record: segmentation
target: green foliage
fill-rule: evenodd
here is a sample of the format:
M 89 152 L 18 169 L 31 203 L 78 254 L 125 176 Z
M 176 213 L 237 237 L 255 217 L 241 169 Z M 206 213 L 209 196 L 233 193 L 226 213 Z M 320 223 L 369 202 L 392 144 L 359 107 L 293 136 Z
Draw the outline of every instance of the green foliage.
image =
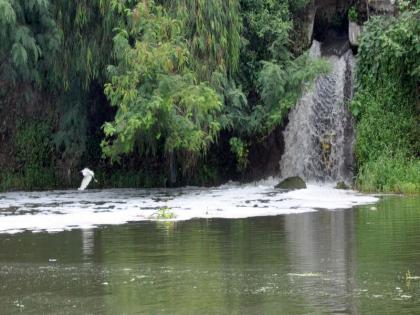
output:
M 307 53 L 295 59 L 281 64 L 270 61 L 261 61 L 262 67 L 256 79 L 256 88 L 260 98 L 259 102 L 250 108 L 246 98 L 242 92 L 234 88 L 226 89 L 230 92 L 225 97 L 225 103 L 227 107 L 227 117 L 235 133 L 242 137 L 258 138 L 263 137 L 271 133 L 275 128 L 281 124 L 290 110 L 296 103 L 304 90 L 311 88 L 311 84 L 317 75 L 328 72 L 330 68 L 329 64 L 322 60 L 317 60 L 309 57 Z
M 400 92 L 396 98 L 392 87 L 387 86 L 377 87 L 376 91 L 369 93 L 359 91 L 354 102 L 361 102 L 365 108 L 357 124 L 357 139 L 356 154 L 359 164 L 362 165 L 368 161 L 375 160 L 385 152 L 391 156 L 401 153 L 411 155 L 419 149 L 419 140 L 418 120 L 415 115 L 415 111 L 412 104 L 413 100 Z
M 239 13 L 239 0 L 178 0 L 177 1 L 167 1 L 177 20 L 181 22 L 183 35 L 188 42 L 189 50 L 192 56 L 190 60 L 190 65 L 197 75 L 199 79 L 210 81 L 215 73 L 220 73 L 230 77 L 234 75 L 238 69 L 241 40 L 240 35 L 242 27 L 241 17 Z
M 163 174 L 168 166 L 175 172 L 191 173 L 214 182 L 221 172 L 215 168 L 216 161 L 207 162 L 205 158 L 210 146 L 231 158 L 231 151 L 237 157 L 239 170 L 246 170 L 248 149 L 271 133 L 282 121 L 304 90 L 318 73 L 325 73 L 325 66 L 305 56 L 293 55 L 292 31 L 299 22 L 295 18 L 309 1 L 305 0 L 161 0 L 156 1 L 136 0 L 82 0 L 78 1 L 56 0 L 0 0 L 0 95 L 11 95 L 7 87 L 14 86 L 15 91 L 24 91 L 29 86 L 54 105 L 47 116 L 54 117 L 49 128 L 48 145 L 50 153 L 46 159 L 50 163 L 32 169 L 59 167 L 59 171 L 64 174 L 74 173 L 81 163 L 97 164 L 97 170 L 117 174 L 109 177 L 119 186 L 134 185 L 156 186 L 166 183 Z M 145 160 L 153 162 L 163 172 L 142 178 L 148 171 Z M 100 157 L 99 150 L 113 161 L 121 161 L 121 166 L 110 166 Z M 27 157 L 20 156 L 19 163 L 21 170 L 27 173 Z M 26 101 L 29 108 L 44 106 L 28 97 Z M 226 147 L 216 145 L 221 134 Z M 131 173 L 130 181 L 126 181 L 121 174 Z M 134 168 L 139 175 L 133 176 Z
M 242 0 L 241 5 L 241 11 L 243 16 L 244 26 L 243 34 L 244 40 L 240 70 L 241 86 L 245 92 L 241 94 L 233 89 L 234 98 L 225 97 L 227 117 L 233 121 L 232 126 L 234 133 L 242 137 L 255 138 L 265 137 L 272 132 L 274 128 L 281 124 L 289 111 L 295 104 L 306 86 L 319 74 L 329 70 L 325 62 L 313 60 L 305 54 L 297 58 L 293 57 L 291 51 L 292 44 L 290 34 L 294 24 L 290 10 L 300 10 L 307 2 L 303 1 L 297 3 L 292 1 L 252 0 Z M 237 84 L 232 86 L 236 88 Z
M 295 14 L 297 13 L 301 13 L 304 8 L 310 3 L 310 0 L 290 0 L 289 3 L 289 8 L 291 12 L 291 13 Z
M 420 194 L 420 159 L 407 159 L 404 155 L 399 154 L 391 156 L 384 153 L 384 154 L 378 157 L 374 160 L 371 160 L 361 166 L 359 172 L 356 183 L 357 187 L 368 192 L 393 192 L 411 194 Z
M 64 161 L 72 168 L 79 164 L 82 157 L 86 152 L 89 136 L 88 132 L 89 126 L 88 116 L 92 101 L 91 96 L 96 84 L 102 86 L 106 79 L 106 66 L 111 63 L 112 58 L 113 34 L 113 29 L 125 24 L 125 16 L 117 10 L 119 1 L 109 0 L 74 1 L 59 0 L 54 2 L 52 9 L 54 17 L 59 26 L 63 39 L 60 56 L 53 64 L 46 78 L 49 85 L 57 95 L 58 129 L 54 136 L 54 142 Z M 99 140 L 95 145 L 99 146 Z
M 358 18 L 358 14 L 355 7 L 353 6 L 349 9 L 348 13 L 348 17 L 349 21 L 353 22 L 357 22 Z
M 25 0 L 0 0 L 0 39 L 1 43 L 0 50 L 0 80 L 14 84 L 17 81 L 35 82 L 39 85 L 43 83 L 41 77 L 44 69 L 50 66 L 58 53 L 61 40 L 59 31 L 57 25 L 52 16 L 49 1 L 33 0 L 29 1 Z
M 249 161 L 248 160 L 248 155 L 249 151 L 246 144 L 240 139 L 235 137 L 232 137 L 229 142 L 231 149 L 232 153 L 234 153 L 236 157 L 238 170 L 241 171 L 245 170 L 248 165 Z
M 106 85 L 105 92 L 111 103 L 118 108 L 114 122 L 103 125 L 106 138 L 102 145 L 104 154 L 116 161 L 123 155 L 133 154 L 161 156 L 171 156 L 174 151 L 183 169 L 191 169 L 199 155 L 203 155 L 210 144 L 214 142 L 221 128 L 229 131 L 234 137 L 231 147 L 238 160 L 238 167 L 243 170 L 247 164 L 247 148 L 239 138 L 248 139 L 265 136 L 281 123 L 288 112 L 297 101 L 302 92 L 317 75 L 328 71 L 325 63 L 313 60 L 306 55 L 294 58 L 290 52 L 290 31 L 293 26 L 290 10 L 301 10 L 306 2 L 259 0 L 240 1 L 241 8 L 236 0 L 226 1 L 177 0 L 173 2 L 164 2 L 168 11 L 152 3 L 141 2 L 128 15 L 127 27 L 121 28 L 114 40 L 114 51 L 118 62 L 116 66 L 109 67 L 111 82 Z M 243 38 L 241 43 L 240 34 L 241 30 Z
M 105 188 L 109 187 L 118 188 L 150 188 L 161 187 L 165 185 L 165 178 L 161 172 L 155 172 L 148 170 L 137 170 L 111 169 L 106 170 L 99 168 L 95 170 L 95 178 L 99 181 L 96 185 L 98 187 Z
M 398 8 L 400 12 L 404 12 L 415 8 L 419 8 L 420 4 L 419 1 L 415 0 L 398 0 L 397 3 Z
M 54 2 L 53 13 L 63 35 L 63 43 L 60 58 L 54 65 L 53 79 L 58 81 L 60 87 L 67 91 L 71 90 L 73 84 L 80 90 L 87 90 L 93 80 L 106 78 L 106 66 L 111 60 L 113 29 L 122 25 L 125 21 L 124 16 L 112 9 L 118 1 L 112 0 L 93 0 L 89 1 L 85 0 L 74 2 L 63 0 L 59 0 Z M 77 81 L 79 85 L 75 85 L 74 81 Z
M 105 70 L 111 59 L 113 28 L 119 26 L 120 22 L 125 22 L 121 15 L 111 9 L 115 1 L 108 0 L 78 1 L 59 0 L 55 1 L 43 0 L 0 0 L 0 40 L 2 44 L 0 48 L 0 82 L 7 83 L 6 89 L 14 86 L 18 90 L 25 90 L 27 84 L 36 83 L 36 87 L 51 96 L 56 106 L 55 110 L 58 117 L 58 129 L 53 139 L 57 149 L 61 154 L 61 158 L 66 161 L 70 168 L 75 167 L 79 162 L 86 149 L 89 107 L 89 99 L 92 83 L 96 80 L 103 86 Z M 28 100 L 28 106 L 38 106 L 29 100 Z
M 114 38 L 115 54 L 118 62 L 116 66 L 109 67 L 111 82 L 106 84 L 105 92 L 112 105 L 119 107 L 114 122 L 104 124 L 106 139 L 102 145 L 104 154 L 114 160 L 118 160 L 121 155 L 130 153 L 137 149 L 140 155 L 148 154 L 157 155 L 162 154 L 169 155 L 173 152 L 186 152 L 192 156 L 205 153 L 209 145 L 216 140 L 220 126 L 216 118 L 221 109 L 221 104 L 215 91 L 206 84 L 197 80 L 189 66 L 190 54 L 181 35 L 180 22 L 170 17 L 162 7 L 155 5 L 151 0 L 146 3 L 140 2 L 128 15 L 128 29 L 121 29 Z M 130 46 L 130 37 L 135 42 Z M 189 163 L 188 158 L 181 163 Z
M 183 184 L 197 186 L 213 186 L 220 185 L 221 181 L 221 177 L 218 171 L 216 163 L 211 164 L 207 160 L 201 161 L 197 166 L 197 171 L 193 178 L 189 177 Z
M 295 60 L 286 62 L 284 66 L 271 62 L 263 62 L 263 67 L 258 76 L 258 88 L 260 93 L 263 106 L 256 106 L 259 116 L 256 121 L 261 120 L 254 132 L 261 131 L 267 134 L 274 128 L 281 123 L 289 111 L 297 102 L 302 93 L 305 88 L 311 88 L 311 84 L 317 75 L 326 73 L 331 69 L 327 61 L 312 59 L 306 53 Z
M 247 41 L 246 51 L 244 51 L 250 65 L 261 60 L 275 59 L 277 61 L 287 60 L 290 53 L 288 49 L 290 44 L 289 33 L 293 27 L 293 23 L 290 16 L 289 5 L 288 1 L 258 0 L 242 0 L 241 4 L 244 23 L 244 36 Z
M 420 50 L 418 44 L 419 40 L 420 26 L 418 21 L 420 9 L 416 9 L 411 11 L 407 11 L 396 17 L 374 17 L 366 25 L 365 31 L 361 38 L 358 62 L 358 71 L 359 81 L 362 88 L 371 83 L 378 83 L 382 80 L 386 80 L 394 74 L 401 78 L 401 84 L 407 85 L 407 90 L 412 90 L 420 76 L 420 67 L 419 63 L 420 55 Z
M 25 122 L 18 126 L 18 131 L 14 141 L 17 153 L 16 154 L 17 162 L 23 166 L 22 168 L 33 167 L 49 167 L 51 162 L 52 145 L 51 144 L 51 130 L 47 122 L 39 121 L 32 122 Z
M 43 121 L 22 122 L 18 127 L 18 131 L 14 140 L 16 153 L 17 171 L 3 172 L 2 188 L 6 188 L 33 189 L 37 187 L 47 187 L 51 188 L 55 186 L 55 175 L 52 167 L 53 153 L 53 147 L 51 139 L 51 128 L 48 122 Z
M 420 27 L 418 20 L 420 13 L 419 9 L 413 9 L 403 12 L 399 17 L 374 17 L 367 24 L 360 43 L 358 59 L 358 89 L 351 106 L 351 110 L 357 119 L 357 125 L 356 154 L 359 166 L 359 171 L 357 182 L 359 188 L 369 191 L 390 191 L 414 193 L 420 191 L 419 163 L 420 141 L 420 123 L 418 114 L 416 110 L 418 84 L 420 77 L 419 65 L 420 56 L 419 41 Z

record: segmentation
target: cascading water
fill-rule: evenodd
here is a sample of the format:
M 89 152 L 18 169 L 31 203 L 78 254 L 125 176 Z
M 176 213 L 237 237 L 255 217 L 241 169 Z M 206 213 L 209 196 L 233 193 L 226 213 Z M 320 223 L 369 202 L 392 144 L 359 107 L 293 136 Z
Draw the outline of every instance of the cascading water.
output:
M 327 75 L 320 76 L 316 81 L 315 86 L 304 94 L 294 109 L 290 112 L 288 125 L 284 132 L 285 150 L 280 162 L 281 178 L 299 176 L 308 181 L 335 182 L 339 181 L 350 182 L 353 175 L 353 147 L 354 137 L 353 120 L 347 105 L 352 96 L 355 59 L 350 49 L 340 55 L 334 49 L 327 53 L 321 53 L 321 44 L 314 40 L 310 52 L 312 57 L 323 57 L 331 63 L 331 72 Z M 327 50 L 322 47 L 322 51 Z

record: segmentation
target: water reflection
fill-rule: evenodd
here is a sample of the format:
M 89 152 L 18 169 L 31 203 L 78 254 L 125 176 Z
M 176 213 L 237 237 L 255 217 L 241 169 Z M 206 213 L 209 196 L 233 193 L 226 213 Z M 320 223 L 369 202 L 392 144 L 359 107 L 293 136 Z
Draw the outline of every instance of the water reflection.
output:
M 321 306 L 326 311 L 336 313 L 356 314 L 357 310 L 352 297 L 355 289 L 354 281 L 356 272 L 355 257 L 356 251 L 354 238 L 355 234 L 354 211 L 337 211 L 335 212 L 322 212 L 317 215 L 295 216 L 286 216 L 285 221 L 286 236 L 291 270 L 289 274 L 291 282 L 305 298 L 307 304 Z
M 84 260 L 88 260 L 93 255 L 94 247 L 94 230 L 92 229 L 83 229 L 82 231 L 81 229 L 82 243 L 82 251 Z

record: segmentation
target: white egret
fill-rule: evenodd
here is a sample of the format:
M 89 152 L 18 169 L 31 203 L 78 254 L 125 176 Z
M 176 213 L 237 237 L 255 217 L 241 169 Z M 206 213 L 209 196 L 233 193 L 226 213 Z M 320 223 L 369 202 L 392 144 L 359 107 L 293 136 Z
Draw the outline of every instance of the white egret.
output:
M 94 177 L 94 172 L 88 168 L 84 168 L 81 172 L 82 173 L 84 177 L 78 190 L 85 190 L 86 188 Z M 95 182 L 97 182 L 96 179 L 95 180 L 94 178 Z

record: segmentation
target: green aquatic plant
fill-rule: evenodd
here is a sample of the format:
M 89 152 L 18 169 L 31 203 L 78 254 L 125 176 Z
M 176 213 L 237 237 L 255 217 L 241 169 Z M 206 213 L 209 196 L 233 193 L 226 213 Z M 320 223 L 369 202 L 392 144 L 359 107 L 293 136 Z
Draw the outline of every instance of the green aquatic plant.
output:
M 407 288 L 410 288 L 411 284 L 411 281 L 414 280 L 420 280 L 420 276 L 416 276 L 411 274 L 410 270 L 407 270 L 405 277 L 406 284 Z
M 169 207 L 161 207 L 157 212 L 153 214 L 154 218 L 158 219 L 159 220 L 167 220 L 176 218 L 176 216 L 171 210 Z

